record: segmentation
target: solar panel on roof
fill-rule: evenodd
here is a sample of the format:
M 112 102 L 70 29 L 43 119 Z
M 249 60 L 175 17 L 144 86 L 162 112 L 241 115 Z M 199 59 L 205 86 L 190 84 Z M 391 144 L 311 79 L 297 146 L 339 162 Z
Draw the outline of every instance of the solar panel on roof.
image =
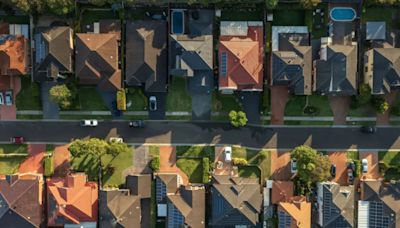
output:
M 226 52 L 222 52 L 221 55 L 220 71 L 220 75 L 222 76 L 226 76 L 227 72 L 227 54 Z

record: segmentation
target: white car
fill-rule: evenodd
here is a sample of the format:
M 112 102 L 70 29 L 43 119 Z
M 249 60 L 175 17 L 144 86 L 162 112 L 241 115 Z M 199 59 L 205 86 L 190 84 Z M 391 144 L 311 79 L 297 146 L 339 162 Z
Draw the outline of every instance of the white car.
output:
M 7 106 L 11 106 L 12 104 L 12 91 L 6 91 L 5 94 L 5 103 Z
M 123 139 L 118 137 L 110 137 L 109 140 L 109 142 L 118 143 L 123 143 Z
M 94 127 L 98 126 L 98 121 L 96 120 L 82 120 L 81 122 L 81 126 L 88 127 Z
M 157 109 L 157 100 L 155 96 L 150 96 L 149 101 L 150 110 L 152 111 L 156 111 Z
M 368 160 L 366 159 L 362 159 L 362 172 L 364 173 L 368 172 Z
M 4 96 L 2 92 L 0 92 L 0 105 L 4 105 Z
M 291 161 L 291 167 L 290 165 L 291 171 L 292 175 L 293 174 L 297 173 L 297 160 L 293 159 Z
M 224 154 L 225 162 L 231 162 L 232 158 L 232 148 L 230 147 L 224 147 Z

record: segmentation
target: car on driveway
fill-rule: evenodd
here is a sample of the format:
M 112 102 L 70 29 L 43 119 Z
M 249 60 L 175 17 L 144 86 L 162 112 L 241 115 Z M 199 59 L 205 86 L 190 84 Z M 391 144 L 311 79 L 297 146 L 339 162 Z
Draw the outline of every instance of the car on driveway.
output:
M 362 133 L 367 134 L 374 134 L 377 130 L 378 129 L 374 126 L 362 126 L 360 129 Z
M 363 173 L 367 173 L 368 171 L 368 160 L 366 159 L 362 159 L 362 171 Z
M 347 178 L 348 176 L 347 180 L 348 184 L 353 184 L 354 180 L 354 171 L 350 168 L 348 166 L 347 171 Z
M 144 127 L 144 121 L 140 120 L 136 121 L 130 121 L 129 123 L 129 127 L 140 128 Z
M 4 105 L 4 97 L 3 92 L 0 92 L 0 105 Z
M 232 158 L 232 148 L 230 147 L 224 147 L 224 154 L 225 162 L 231 162 Z
M 7 106 L 11 106 L 12 104 L 12 91 L 6 91 L 5 94 L 5 103 Z
M 81 122 L 81 126 L 86 127 L 94 127 L 98 126 L 98 121 L 96 120 L 82 120 Z
M 337 177 L 336 176 L 336 165 L 334 164 L 332 164 L 330 169 L 330 173 L 333 178 Z
M 291 159 L 291 164 L 290 169 L 291 167 L 291 173 L 293 174 L 297 173 L 297 160 L 293 159 Z
M 157 100 L 155 96 L 150 96 L 149 101 L 149 109 L 152 111 L 156 111 L 157 109 Z
M 15 136 L 10 139 L 11 143 L 16 144 L 23 144 L 25 140 L 24 139 L 22 136 Z

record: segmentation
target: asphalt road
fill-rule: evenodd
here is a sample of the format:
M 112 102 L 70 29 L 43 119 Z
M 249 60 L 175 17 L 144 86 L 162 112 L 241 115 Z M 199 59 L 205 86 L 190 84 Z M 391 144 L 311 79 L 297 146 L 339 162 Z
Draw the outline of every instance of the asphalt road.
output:
M 75 138 L 84 138 L 91 137 L 106 138 L 115 136 L 122 137 L 126 143 L 137 144 L 232 144 L 258 148 L 269 148 L 290 149 L 303 144 L 311 145 L 315 149 L 369 149 L 373 150 L 390 149 L 400 149 L 400 142 L 399 138 L 400 134 L 400 127 L 386 127 L 378 128 L 377 133 L 369 135 L 361 133 L 358 127 L 348 127 L 344 128 L 330 127 L 260 127 L 250 126 L 237 129 L 232 127 L 228 124 L 216 123 L 165 122 L 147 122 L 145 128 L 130 128 L 127 122 L 123 121 L 100 121 L 98 127 L 81 127 L 78 121 L 65 121 L 61 122 L 49 121 L 0 121 L 0 142 L 8 142 L 12 136 L 23 136 L 27 142 L 65 143 L 69 142 Z

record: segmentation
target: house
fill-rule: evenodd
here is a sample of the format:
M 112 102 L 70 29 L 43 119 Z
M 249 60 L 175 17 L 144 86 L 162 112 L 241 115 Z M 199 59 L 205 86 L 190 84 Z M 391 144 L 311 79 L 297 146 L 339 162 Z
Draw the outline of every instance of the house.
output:
M 355 218 L 354 213 L 354 207 L 355 191 L 354 186 L 341 186 L 334 182 L 321 182 L 317 184 L 317 193 L 318 197 L 317 201 L 318 205 L 318 216 L 317 223 L 322 227 L 353 227 L 355 226 L 354 222 Z
M 278 227 L 296 227 L 300 228 L 307 227 L 311 227 L 311 203 L 307 202 L 305 197 L 297 196 L 296 197 L 292 197 L 289 201 L 285 202 L 279 202 L 277 210 L 278 218 Z
M 218 53 L 219 69 L 219 90 L 223 93 L 232 93 L 235 91 L 263 91 L 263 79 L 264 43 L 263 36 L 264 38 L 263 22 L 259 21 L 222 21 L 220 27 L 220 33 Z
M 194 10 L 173 9 L 171 12 L 171 29 L 169 39 L 169 73 L 172 77 L 177 76 L 190 78 L 193 83 L 200 87 L 207 87 L 213 83 L 213 26 L 214 10 Z
M 358 83 L 357 74 L 357 43 L 352 41 L 351 45 L 333 44 L 331 37 L 325 37 L 321 39 L 321 48 L 319 54 L 319 59 L 315 60 L 314 65 L 314 91 L 321 95 L 344 96 L 357 95 L 357 81 Z
M 272 184 L 271 199 L 271 203 L 273 204 L 277 204 L 280 202 L 288 202 L 294 195 L 294 185 L 292 181 L 273 181 Z
M 98 187 L 97 183 L 88 181 L 86 174 L 81 173 L 68 174 L 65 178 L 52 178 L 47 180 L 47 204 L 48 226 L 57 226 L 74 227 L 78 225 L 83 228 L 94 228 L 97 226 L 98 208 Z
M 75 73 L 80 85 L 96 85 L 100 91 L 110 92 L 114 92 L 122 88 L 120 45 L 120 22 L 112 20 L 103 20 L 99 22 L 99 33 L 76 33 L 75 66 Z
M 310 95 L 312 92 L 312 48 L 310 42 L 310 35 L 306 26 L 272 26 L 272 41 L 271 70 L 271 85 L 287 86 L 290 91 L 296 95 Z
M 64 26 L 60 26 L 58 27 L 40 27 L 36 29 L 34 44 L 35 44 L 35 72 L 34 76 L 36 81 L 55 80 L 58 78 L 64 78 L 73 73 L 72 55 L 73 53 L 73 31 L 70 27 Z
M 259 227 L 261 226 L 259 218 L 262 211 L 262 199 L 261 186 L 257 178 L 249 178 L 233 177 L 226 175 L 213 175 L 212 179 L 211 196 L 211 216 L 209 224 L 212 227 L 236 226 L 253 227 Z
M 29 53 L 28 44 L 28 40 L 24 36 L 20 35 L 9 35 L 0 35 L 0 76 L 10 76 L 23 75 L 28 72 L 28 51 Z
M 43 219 L 43 201 L 42 197 L 43 191 L 43 179 L 41 175 L 33 174 L 20 174 L 16 175 L 0 176 L 0 227 L 6 227 L 31 228 L 35 227 L 37 228 L 42 227 Z
M 150 21 L 127 21 L 126 26 L 126 58 L 125 81 L 128 86 L 144 86 L 145 92 L 166 92 L 168 74 L 167 59 L 167 25 L 166 21 L 158 20 L 160 21 L 152 20 Z
M 100 228 L 107 228 L 150 227 L 150 212 L 151 190 L 151 183 L 152 179 L 151 175 L 135 175 L 126 177 L 126 189 L 117 189 L 113 188 L 109 189 L 108 188 L 100 190 L 99 201 L 99 222 Z
M 373 180 L 375 181 L 362 181 L 361 186 L 361 196 L 358 202 L 358 224 L 357 222 L 359 228 L 376 227 L 394 228 L 399 227 L 400 223 L 400 206 L 399 202 L 400 196 L 400 181 L 382 182 L 384 181 Z
M 188 226 L 188 227 L 199 228 L 205 227 L 205 188 L 201 185 L 190 185 L 184 186 L 181 177 L 177 174 L 163 174 L 159 173 L 156 178 L 156 198 L 158 210 L 158 217 L 165 218 L 166 222 L 168 228 Z

